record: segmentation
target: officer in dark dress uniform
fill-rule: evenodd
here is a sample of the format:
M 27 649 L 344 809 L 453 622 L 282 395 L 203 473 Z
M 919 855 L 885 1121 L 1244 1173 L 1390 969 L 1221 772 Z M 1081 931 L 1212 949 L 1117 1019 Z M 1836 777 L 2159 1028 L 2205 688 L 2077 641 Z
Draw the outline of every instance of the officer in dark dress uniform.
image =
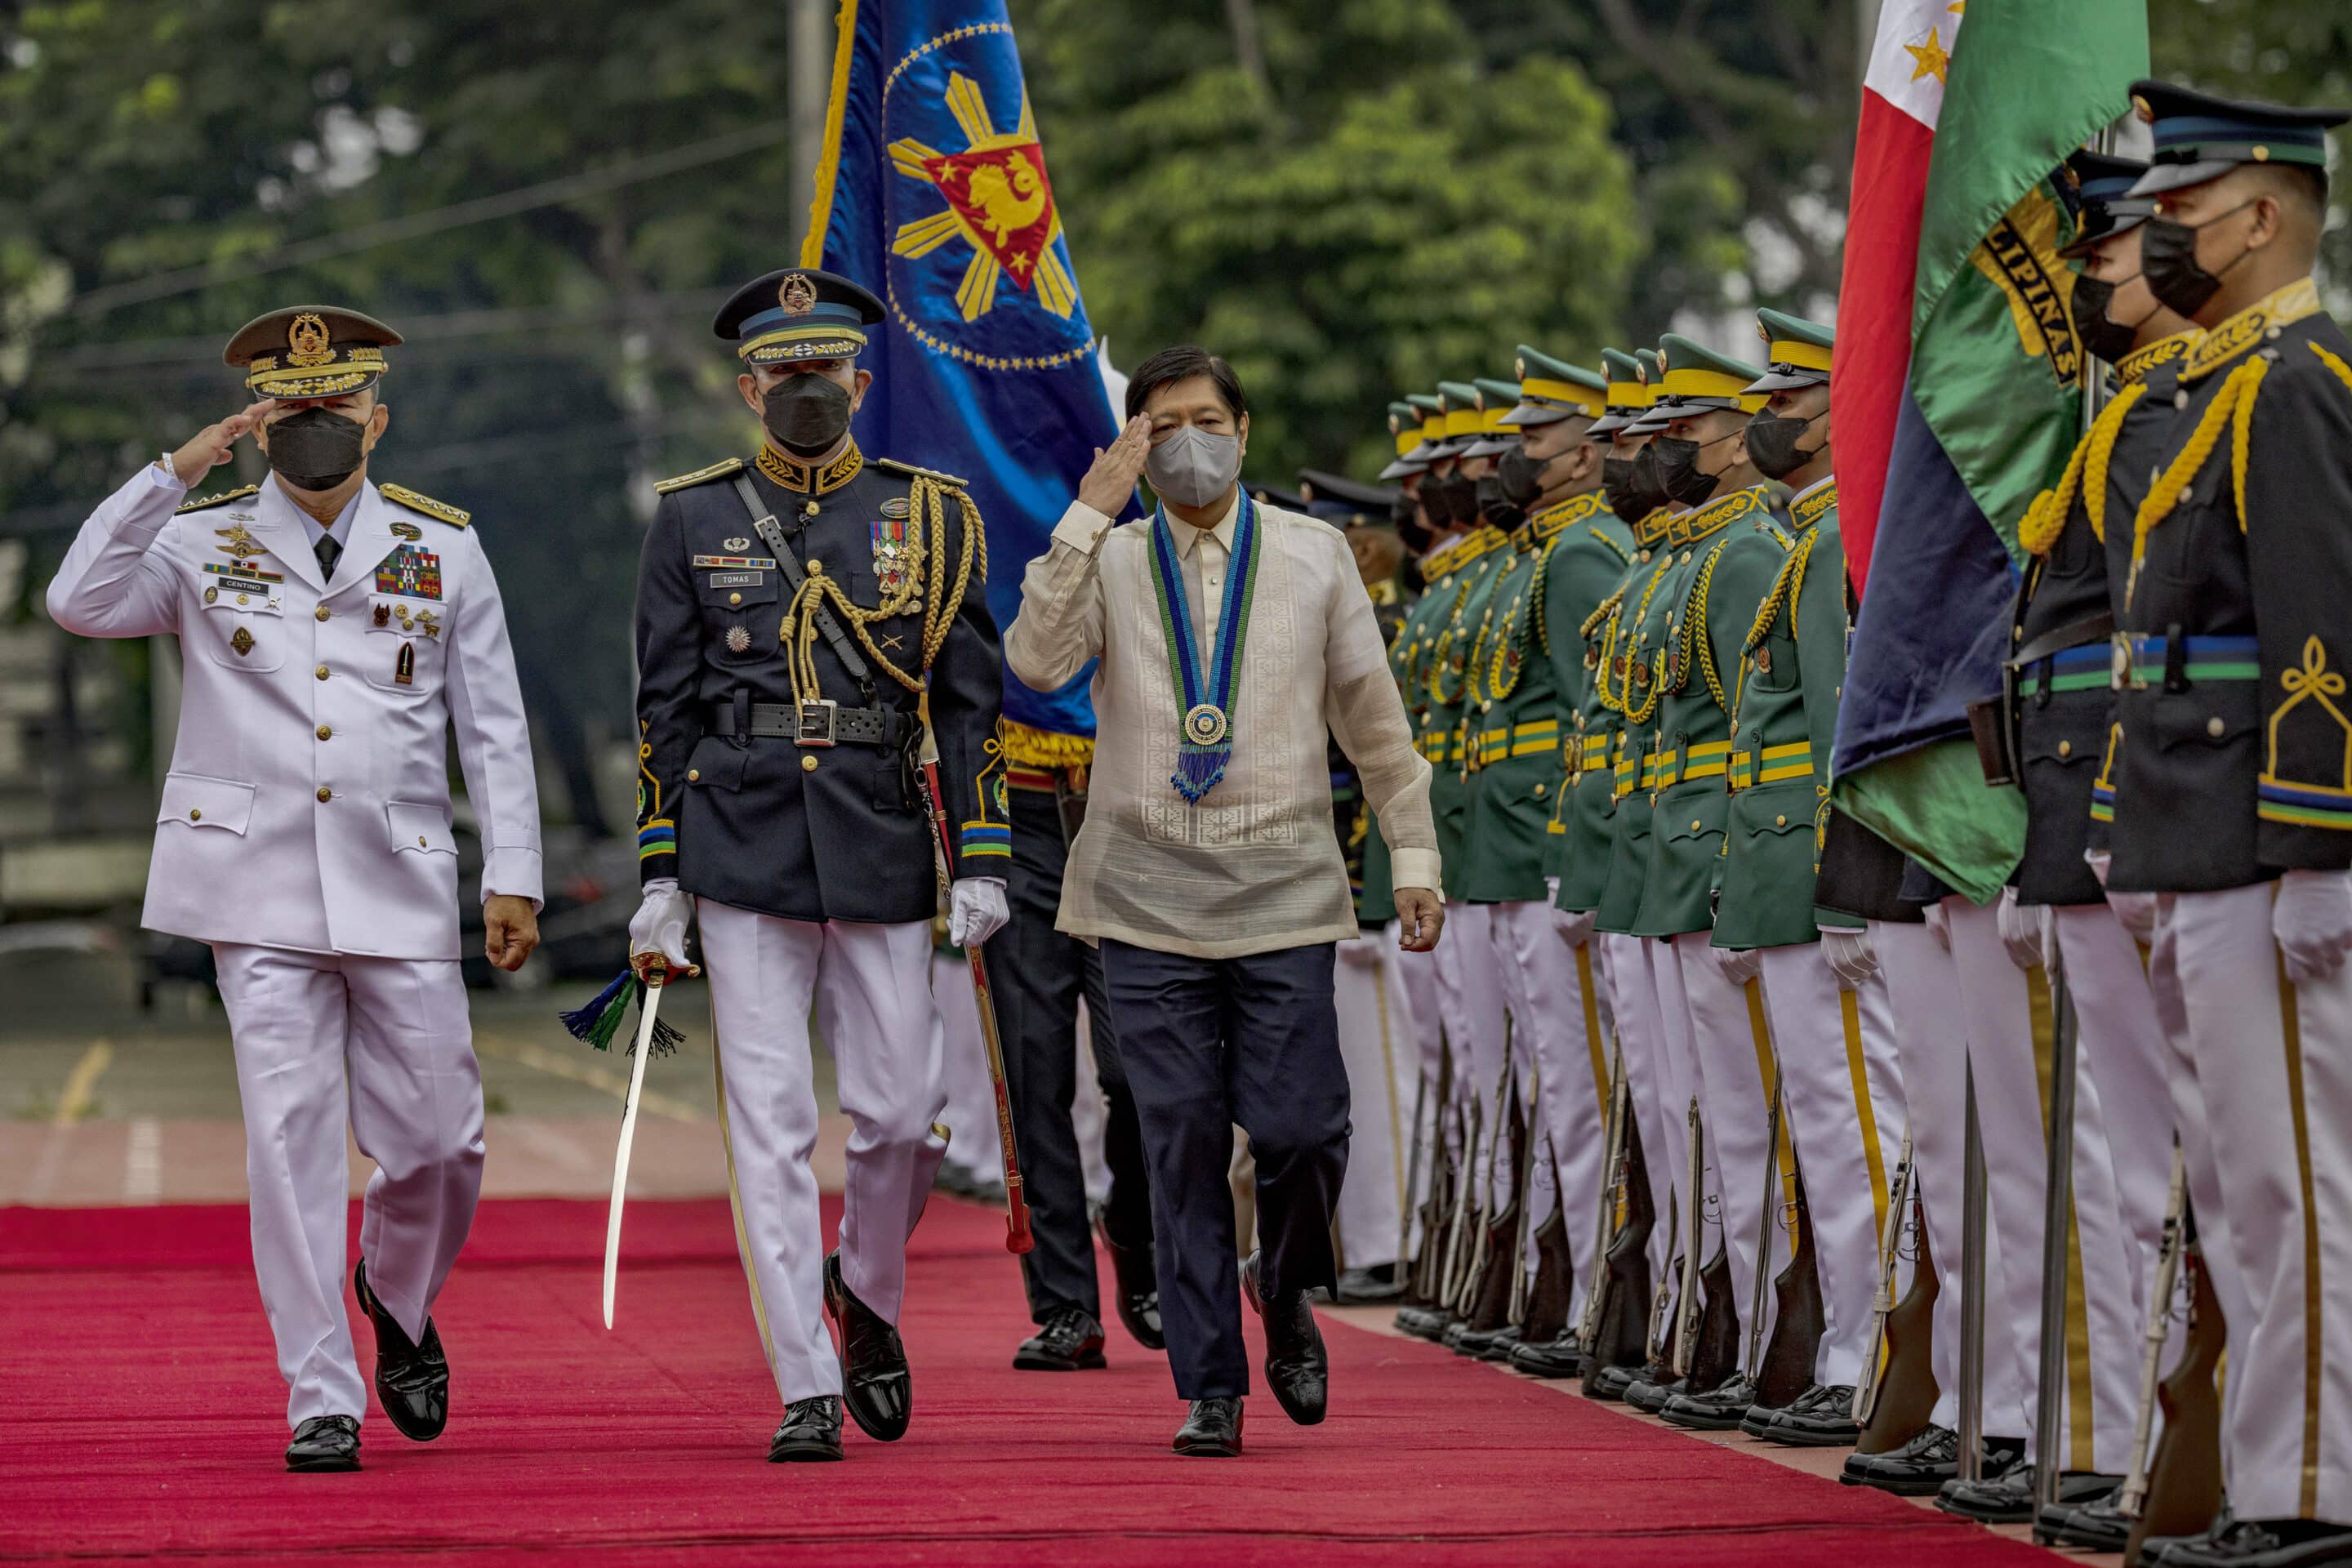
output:
M 683 969 L 688 914 L 698 917 L 712 987 L 721 1125 L 754 1313 L 786 1411 L 771 1459 L 839 1458 L 841 1402 L 871 1437 L 895 1440 L 910 1417 L 910 1378 L 898 1334 L 907 1237 L 920 1213 L 948 1136 L 934 1121 L 945 1101 L 929 986 L 930 929 L 941 874 L 919 779 L 924 697 L 956 839 L 950 935 L 959 944 L 982 941 L 1003 923 L 1010 835 L 995 738 L 1002 687 L 998 636 L 985 605 L 982 520 L 955 479 L 862 453 L 848 421 L 871 379 L 855 361 L 883 306 L 856 282 L 814 269 L 787 269 L 744 285 L 713 321 L 745 365 L 738 385 L 767 432 L 754 462 L 731 458 L 665 483 L 643 552 L 636 617 L 640 754 L 639 840 L 645 901 L 632 926 L 633 962 Z M 817 1254 L 818 1191 L 808 1163 L 819 1121 L 809 1072 L 812 1005 L 852 1125 L 839 1250 Z M 839 1325 L 838 1359 L 823 1315 Z

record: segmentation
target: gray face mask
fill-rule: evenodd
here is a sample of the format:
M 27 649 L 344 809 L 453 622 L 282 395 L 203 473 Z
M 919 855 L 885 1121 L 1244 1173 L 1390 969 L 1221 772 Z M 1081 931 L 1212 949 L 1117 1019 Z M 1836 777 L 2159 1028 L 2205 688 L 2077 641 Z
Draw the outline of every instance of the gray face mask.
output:
M 1241 466 L 1241 443 L 1237 436 L 1219 435 L 1183 426 L 1150 448 L 1144 473 L 1153 491 L 1161 498 L 1185 507 L 1203 507 L 1219 498 L 1237 479 Z

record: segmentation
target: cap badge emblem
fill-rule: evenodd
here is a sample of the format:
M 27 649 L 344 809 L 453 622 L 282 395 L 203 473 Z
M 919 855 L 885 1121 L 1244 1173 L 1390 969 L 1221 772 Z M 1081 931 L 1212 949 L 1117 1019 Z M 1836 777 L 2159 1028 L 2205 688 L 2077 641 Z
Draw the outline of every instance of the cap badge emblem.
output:
M 813 310 L 817 302 L 817 291 L 812 280 L 803 273 L 794 272 L 786 276 L 779 285 L 778 299 L 780 306 L 788 316 L 803 316 Z
M 306 312 L 295 318 L 289 330 L 289 363 L 293 366 L 312 367 L 331 363 L 330 332 L 321 317 L 314 313 Z

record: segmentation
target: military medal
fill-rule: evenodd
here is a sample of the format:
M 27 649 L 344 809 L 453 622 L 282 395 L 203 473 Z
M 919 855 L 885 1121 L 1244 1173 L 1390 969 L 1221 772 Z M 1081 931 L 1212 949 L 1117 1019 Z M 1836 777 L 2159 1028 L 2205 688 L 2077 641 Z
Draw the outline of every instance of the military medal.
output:
M 740 655 L 748 651 L 751 642 L 751 635 L 745 626 L 736 625 L 728 626 L 724 635 L 725 645 L 730 652 Z
M 241 658 L 247 656 L 255 645 L 256 640 L 249 630 L 240 626 L 230 638 L 232 649 Z
M 1246 631 L 1259 556 L 1258 520 L 1255 504 L 1243 493 L 1212 662 L 1203 669 L 1186 599 L 1172 526 L 1162 509 L 1151 527 L 1153 583 L 1172 675 L 1183 706 L 1177 771 L 1170 782 L 1187 802 L 1197 802 L 1223 778 L 1231 754 L 1231 714 L 1235 679 Z
M 415 654 L 413 642 L 404 641 L 396 657 L 394 681 L 396 685 L 405 687 L 413 684 L 415 667 Z
M 903 515 L 893 519 L 886 506 L 883 515 L 870 523 L 874 571 L 885 599 L 904 590 L 912 559 L 908 524 Z
M 375 626 L 380 628 L 388 626 L 391 616 L 390 605 L 379 603 L 373 607 L 373 622 Z

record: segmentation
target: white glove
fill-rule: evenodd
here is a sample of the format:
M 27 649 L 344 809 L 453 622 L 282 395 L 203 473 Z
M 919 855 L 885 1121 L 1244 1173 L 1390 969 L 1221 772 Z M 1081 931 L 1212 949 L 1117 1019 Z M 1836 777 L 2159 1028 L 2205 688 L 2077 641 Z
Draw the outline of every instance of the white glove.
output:
M 1761 950 L 1732 950 L 1715 946 L 1709 950 L 1720 974 L 1730 985 L 1742 988 L 1761 971 Z
M 2283 873 L 2271 921 L 2289 979 L 2298 986 L 2335 974 L 2352 950 L 2352 872 L 2291 869 Z
M 659 953 L 673 971 L 684 975 L 690 968 L 686 953 L 686 933 L 693 908 L 693 899 L 681 891 L 676 878 L 659 878 L 646 882 L 642 889 L 642 903 L 629 923 L 630 954 L 633 960 L 642 954 Z
M 1339 959 L 1354 969 L 1377 969 L 1381 961 L 1382 942 L 1375 936 L 1360 936 L 1338 942 L 1337 949 Z
M 1593 933 L 1597 914 L 1595 910 L 1571 911 L 1561 910 L 1555 905 L 1552 909 L 1551 919 L 1553 929 L 1566 945 L 1571 948 L 1584 944 Z
M 1857 990 L 1879 971 L 1879 963 L 1865 929 L 1818 924 L 1822 959 L 1837 976 L 1842 989 Z
M 1942 951 L 1948 954 L 1951 951 L 1948 914 L 1939 900 L 1922 907 L 1923 918 L 1928 931 Z
M 955 946 L 968 947 L 984 942 L 1010 921 L 1003 880 L 992 878 L 966 877 L 952 883 L 948 940 Z
M 2019 903 L 2016 887 L 2004 887 L 1997 910 L 1997 930 L 2013 963 L 2021 970 L 2051 967 L 2049 949 L 2050 919 L 2046 906 L 2023 906 Z
M 1561 878 L 1557 875 L 1547 875 L 1544 879 L 1548 893 L 1548 900 L 1556 906 L 1561 884 Z

